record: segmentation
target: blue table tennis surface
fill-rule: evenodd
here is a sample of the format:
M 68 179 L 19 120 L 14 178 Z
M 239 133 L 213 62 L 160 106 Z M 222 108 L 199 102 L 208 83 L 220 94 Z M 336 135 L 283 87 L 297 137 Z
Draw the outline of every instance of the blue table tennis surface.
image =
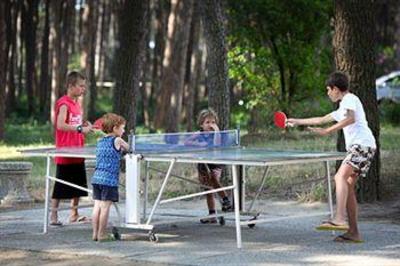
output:
M 177 146 L 161 144 L 153 144 L 149 146 L 139 148 L 134 154 L 140 154 L 145 160 L 162 161 L 173 159 L 184 162 L 193 162 L 222 163 L 227 164 L 231 163 L 246 164 L 277 164 L 283 162 L 291 163 L 307 161 L 318 161 L 339 160 L 344 158 L 345 154 L 341 152 L 309 151 L 293 150 L 275 150 L 264 148 L 253 148 L 239 147 L 204 149 L 197 148 L 191 149 L 183 149 Z M 81 156 L 87 158 L 95 158 L 95 146 L 88 146 L 83 148 L 47 148 L 22 151 L 27 155 L 48 156 L 59 156 L 72 157 Z

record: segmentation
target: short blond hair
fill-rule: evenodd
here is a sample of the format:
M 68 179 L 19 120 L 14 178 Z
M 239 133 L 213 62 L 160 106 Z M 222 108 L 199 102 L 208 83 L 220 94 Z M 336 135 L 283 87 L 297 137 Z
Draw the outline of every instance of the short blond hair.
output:
M 204 109 L 200 111 L 198 116 L 197 121 L 198 126 L 201 126 L 207 117 L 208 118 L 212 118 L 216 120 L 214 121 L 218 124 L 219 121 L 217 113 L 211 108 L 207 108 L 209 109 Z
M 113 132 L 114 127 L 118 127 L 126 124 L 126 120 L 121 116 L 114 113 L 108 113 L 104 115 L 103 114 L 102 121 L 103 119 L 102 127 L 102 131 L 108 134 Z

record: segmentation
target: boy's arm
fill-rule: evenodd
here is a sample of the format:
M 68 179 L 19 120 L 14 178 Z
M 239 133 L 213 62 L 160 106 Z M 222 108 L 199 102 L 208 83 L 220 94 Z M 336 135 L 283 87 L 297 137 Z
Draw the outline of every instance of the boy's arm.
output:
M 288 125 L 292 126 L 301 125 L 319 125 L 328 123 L 334 121 L 333 117 L 329 114 L 326 115 L 321 117 L 305 118 L 306 119 L 288 118 L 287 121 Z
M 115 147 L 118 149 L 116 150 L 120 150 L 121 148 L 125 151 L 129 151 L 129 144 L 122 139 L 123 138 L 117 137 L 115 140 Z
M 59 111 L 58 115 L 56 119 L 57 127 L 58 130 L 67 131 L 75 131 L 77 130 L 77 126 L 73 126 L 66 123 L 67 115 L 68 112 L 67 107 L 66 105 L 62 105 L 59 110 Z M 86 134 L 87 133 L 91 132 L 92 128 L 92 125 L 89 123 L 90 124 L 82 125 L 82 133 Z
M 347 109 L 347 111 L 345 115 L 346 116 L 345 119 L 344 119 L 333 125 L 327 128 L 316 128 L 310 127 L 308 128 L 310 131 L 323 136 L 323 135 L 327 135 L 333 132 L 335 132 L 355 122 L 355 115 L 353 110 Z

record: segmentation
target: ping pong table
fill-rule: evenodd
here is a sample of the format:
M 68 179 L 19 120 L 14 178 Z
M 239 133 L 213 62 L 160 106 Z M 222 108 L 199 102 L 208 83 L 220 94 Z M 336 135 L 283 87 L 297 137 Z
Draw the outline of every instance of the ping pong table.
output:
M 193 144 L 193 137 L 208 133 L 191 132 L 175 134 L 171 133 L 161 134 L 129 135 L 131 151 L 124 156 L 126 162 L 125 199 L 125 221 L 119 226 L 128 228 L 148 231 L 150 240 L 155 241 L 158 237 L 153 233 L 154 226 L 153 217 L 159 205 L 175 201 L 192 198 L 224 190 L 233 190 L 234 220 L 236 231 L 237 248 L 242 248 L 241 225 L 247 225 L 251 227 L 258 223 L 268 222 L 268 219 L 260 219 L 256 216 L 249 220 L 241 221 L 241 211 L 245 205 L 245 194 L 246 178 L 245 171 L 239 171 L 240 167 L 252 166 L 265 168 L 261 183 L 253 200 L 245 213 L 250 213 L 254 203 L 261 191 L 268 176 L 268 168 L 275 166 L 283 166 L 291 164 L 304 164 L 322 162 L 325 168 L 328 188 L 328 198 L 329 212 L 332 217 L 333 211 L 332 195 L 329 162 L 344 159 L 344 153 L 338 152 L 324 152 L 292 150 L 288 151 L 284 150 L 280 151 L 263 148 L 247 148 L 240 145 L 240 130 L 226 130 L 214 134 L 212 143 L 197 145 Z M 198 163 L 227 165 L 231 167 L 232 177 L 232 184 L 216 189 L 210 188 L 204 191 L 166 199 L 162 199 L 163 194 L 176 164 L 196 164 Z M 95 147 L 85 147 L 83 148 L 48 148 L 24 150 L 20 152 L 28 156 L 38 156 L 47 158 L 46 177 L 46 195 L 43 232 L 47 233 L 49 221 L 48 217 L 49 209 L 50 181 L 60 182 L 91 193 L 91 190 L 64 181 L 50 175 L 51 159 L 57 156 L 81 158 L 95 158 Z M 149 214 L 147 217 L 148 187 L 148 170 L 150 162 L 165 162 L 169 164 L 156 198 Z M 142 171 L 142 162 L 145 162 L 144 197 L 143 210 L 140 205 L 141 199 L 140 186 Z M 220 217 L 221 213 L 213 216 Z

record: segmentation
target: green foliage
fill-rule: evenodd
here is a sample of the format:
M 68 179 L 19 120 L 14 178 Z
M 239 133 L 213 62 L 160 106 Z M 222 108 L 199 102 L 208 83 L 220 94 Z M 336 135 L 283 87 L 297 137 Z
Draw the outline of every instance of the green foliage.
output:
M 324 81 L 327 74 L 331 71 L 329 29 L 329 22 L 331 6 L 331 1 L 307 1 L 303 0 L 291 1 L 267 0 L 252 1 L 248 0 L 236 1 L 229 1 L 230 34 L 228 40 L 231 47 L 228 54 L 228 59 L 230 71 L 229 75 L 236 88 L 242 92 L 241 98 L 245 103 L 241 109 L 234 106 L 233 111 L 240 113 L 232 117 L 234 122 L 240 119 L 245 119 L 247 123 L 256 123 L 258 127 L 268 126 L 264 121 L 271 121 L 273 111 L 280 109 L 297 112 L 299 107 L 320 101 L 325 93 Z M 313 114 L 318 110 L 312 110 Z
M 70 58 L 68 64 L 68 69 L 71 70 L 81 71 L 80 59 L 81 55 L 80 53 L 74 53 Z
M 15 118 L 13 119 L 8 119 L 5 128 L 5 142 L 10 145 L 20 145 L 43 144 L 51 144 L 53 139 L 52 126 L 48 123 L 44 124 L 40 124 L 37 120 L 30 119 L 28 120 L 20 118 Z
M 389 101 L 384 101 L 379 104 L 379 106 L 380 118 L 381 122 L 387 123 L 395 125 L 399 125 L 400 123 L 400 104 Z

